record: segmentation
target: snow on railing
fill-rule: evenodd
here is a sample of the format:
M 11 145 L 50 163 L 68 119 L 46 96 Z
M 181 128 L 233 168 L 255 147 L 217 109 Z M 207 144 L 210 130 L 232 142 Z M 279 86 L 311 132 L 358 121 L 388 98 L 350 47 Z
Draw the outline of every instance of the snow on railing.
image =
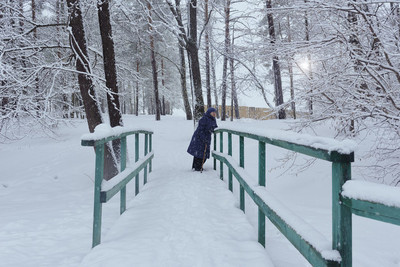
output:
M 373 183 L 365 181 L 351 180 L 346 182 L 343 187 L 341 202 L 347 207 L 351 209 L 352 213 L 372 219 L 394 224 L 400 225 L 400 188 L 386 185 Z
M 262 138 L 279 141 L 283 141 L 294 144 L 327 151 L 328 153 L 334 151 L 338 152 L 342 154 L 350 154 L 354 152 L 357 145 L 354 141 L 347 139 L 341 141 L 330 138 L 324 137 L 314 136 L 307 134 L 301 134 L 293 132 L 281 130 L 274 130 L 246 129 L 245 133 L 241 129 L 243 128 L 231 127 L 227 127 L 223 127 L 217 128 L 217 130 L 224 131 L 228 131 L 238 133 L 245 135 L 249 135 L 250 139 L 250 135 L 252 135 L 258 139 L 261 137 Z
M 362 200 L 377 203 L 391 207 L 395 207 L 400 208 L 400 188 L 398 187 L 391 186 L 364 181 L 356 180 L 352 180 L 346 182 L 343 187 L 342 196 L 358 200 Z
M 240 185 L 240 207 L 244 212 L 245 190 L 258 207 L 258 242 L 265 246 L 265 216 L 269 219 L 309 262 L 314 266 L 351 266 L 352 262 L 351 253 L 351 209 L 341 203 L 341 188 L 346 181 L 351 179 L 351 164 L 354 160 L 355 143 L 349 140 L 339 141 L 333 139 L 281 131 L 269 130 L 265 131 L 255 130 L 244 131 L 236 128 L 226 127 L 216 129 L 214 135 L 214 150 L 211 154 L 214 158 L 214 169 L 216 169 L 216 160 L 220 160 L 220 179 L 224 178 L 224 171 L 223 164 L 227 165 L 229 171 L 228 176 L 228 188 L 232 191 L 232 179 L 234 175 Z M 333 188 L 332 201 L 332 242 L 330 242 L 320 233 L 293 213 L 283 205 L 265 189 L 266 179 L 266 144 L 277 146 L 289 150 L 332 162 L 332 184 Z M 258 185 L 251 181 L 244 170 L 244 137 L 258 141 Z M 239 166 L 232 158 L 232 135 L 239 135 Z M 225 132 L 228 136 L 228 154 L 223 153 L 223 138 Z M 219 134 L 219 152 L 217 152 L 217 134 Z
M 213 156 L 226 162 L 227 166 L 234 170 L 241 186 L 243 186 L 248 193 L 252 198 L 257 197 L 263 201 L 266 205 L 269 213 L 271 212 L 275 213 L 274 218 L 270 218 L 273 223 L 279 227 L 283 225 L 287 232 L 289 227 L 291 232 L 293 231 L 310 247 L 316 250 L 324 260 L 339 262 L 341 261 L 341 257 L 338 251 L 331 249 L 331 242 L 324 236 L 309 224 L 295 214 L 281 202 L 270 192 L 268 192 L 264 186 L 259 186 L 244 169 L 245 168 L 240 167 L 236 160 L 229 156 L 219 152 L 213 151 Z M 293 234 L 289 239 L 294 242 L 296 237 Z
M 351 164 L 354 160 L 355 143 L 349 140 L 339 141 L 333 139 L 272 130 L 263 131 L 257 130 L 250 130 L 245 132 L 236 128 L 225 127 L 216 129 L 214 135 L 214 150 L 211 154 L 214 158 L 214 170 L 216 170 L 216 160 L 220 160 L 220 178 L 224 179 L 223 164 L 227 165 L 229 171 L 228 178 L 228 187 L 232 192 L 232 175 L 236 178 L 240 185 L 240 208 L 245 212 L 245 190 L 259 208 L 258 227 L 258 241 L 265 246 L 265 217 L 267 217 L 313 266 L 339 266 L 352 267 L 352 213 L 372 219 L 390 223 L 400 225 L 400 188 L 377 184 L 363 181 L 351 180 Z M 265 176 L 266 143 L 317 158 L 332 161 L 332 246 L 325 237 L 279 202 L 275 196 L 265 189 Z M 244 169 L 244 137 L 257 140 L 259 144 L 258 167 L 258 183 L 251 179 Z M 232 157 L 232 134 L 239 136 L 239 165 Z M 223 153 L 223 133 L 228 133 L 228 153 Z M 219 133 L 219 152 L 217 152 L 217 133 Z
M 96 126 L 93 133 L 88 133 L 81 136 L 81 142 L 87 146 L 93 146 L 94 142 L 97 144 L 105 143 L 112 140 L 119 139 L 124 136 L 132 135 L 136 133 L 151 134 L 153 133 L 151 129 L 147 129 L 132 127 L 125 127 L 120 126 L 112 127 L 109 125 L 104 123 Z
M 139 193 L 139 172 L 144 169 L 144 184 L 147 183 L 147 171 L 152 172 L 152 160 L 154 156 L 152 149 L 152 136 L 153 132 L 150 130 L 138 129 L 118 126 L 113 128 L 105 124 L 101 124 L 96 127 L 94 133 L 86 134 L 81 137 L 81 146 L 94 146 L 96 154 L 95 173 L 94 204 L 93 234 L 92 241 L 92 248 L 101 243 L 101 225 L 102 203 L 105 203 L 120 191 L 121 196 L 120 201 L 120 213 L 122 214 L 126 209 L 126 186 L 135 176 L 135 195 Z M 121 172 L 107 181 L 103 181 L 104 162 L 104 155 L 106 143 L 115 140 L 120 140 L 120 156 Z M 135 163 L 127 167 L 127 136 L 135 134 Z M 139 134 L 144 134 L 144 157 L 139 160 Z

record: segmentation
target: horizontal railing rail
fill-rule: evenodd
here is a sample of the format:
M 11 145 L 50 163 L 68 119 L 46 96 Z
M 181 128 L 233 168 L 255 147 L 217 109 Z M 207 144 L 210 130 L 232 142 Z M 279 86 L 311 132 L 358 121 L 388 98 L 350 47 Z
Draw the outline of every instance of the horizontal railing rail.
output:
M 228 169 L 228 188 L 233 191 L 232 175 L 238 180 L 240 187 L 240 208 L 245 212 L 245 191 L 258 207 L 258 241 L 265 247 L 265 216 L 269 219 L 277 228 L 296 248 L 313 266 L 344 266 L 348 267 L 352 265 L 351 253 L 352 243 L 351 208 L 341 203 L 341 193 L 343 184 L 351 178 L 351 164 L 354 160 L 354 143 L 346 141 L 342 142 L 331 139 L 314 137 L 298 134 L 290 135 L 286 132 L 254 133 L 245 132 L 234 129 L 218 128 L 214 134 L 214 150 L 211 154 L 214 158 L 214 169 L 216 169 L 216 160 L 220 161 L 220 178 L 224 179 L 224 163 Z M 265 189 L 266 181 L 266 143 L 316 158 L 332 162 L 332 242 L 330 242 L 314 228 L 292 213 Z M 251 181 L 245 171 L 244 166 L 244 137 L 258 141 L 258 185 L 251 185 Z M 232 157 L 232 134 L 239 136 L 239 162 L 235 161 Z M 225 132 L 228 136 L 228 154 L 223 153 L 224 140 L 222 136 Z M 217 134 L 219 134 L 219 152 L 217 152 Z
M 213 156 L 218 160 L 226 164 L 238 181 L 240 185 L 259 208 L 269 219 L 313 266 L 336 266 L 338 262 L 341 259 L 338 251 L 327 249 L 327 245 L 328 241 L 318 232 L 304 221 L 296 216 L 295 224 L 289 224 L 284 216 L 279 214 L 285 209 L 281 203 L 273 197 L 268 195 L 259 188 L 261 186 L 250 186 L 249 179 L 244 173 L 242 168 L 237 168 L 238 164 L 230 157 L 217 152 L 213 152 Z M 306 235 L 318 236 L 318 242 L 313 242 L 313 240 L 309 240 L 301 235 L 301 230 L 297 229 L 300 224 L 302 229 L 307 229 L 307 233 L 303 233 Z M 262 221 L 259 227 L 259 234 L 260 232 L 259 241 L 265 246 L 264 240 L 265 236 L 262 229 L 266 225 Z M 291 212 L 289 210 L 285 210 L 286 214 Z
M 102 204 L 107 202 L 120 191 L 120 215 L 126 210 L 126 186 L 135 176 L 135 195 L 139 194 L 139 173 L 144 169 L 143 183 L 146 184 L 148 173 L 152 171 L 152 160 L 154 157 L 154 153 L 152 150 L 152 138 L 153 132 L 146 130 L 126 130 L 122 127 L 118 127 L 115 130 L 101 135 L 97 133 L 84 135 L 81 141 L 81 146 L 93 146 L 96 152 L 95 173 L 94 204 L 93 234 L 92 237 L 92 248 L 101 243 L 102 208 Z M 108 181 L 103 180 L 104 160 L 104 153 L 107 143 L 116 140 L 120 140 L 120 150 L 121 172 Z M 127 136 L 135 134 L 135 163 L 127 167 Z M 139 160 L 139 134 L 144 134 L 144 157 Z
M 348 181 L 344 184 L 341 196 L 341 200 L 344 205 L 351 209 L 352 213 L 360 216 L 400 226 L 400 188 L 386 185 L 373 183 L 365 181 Z

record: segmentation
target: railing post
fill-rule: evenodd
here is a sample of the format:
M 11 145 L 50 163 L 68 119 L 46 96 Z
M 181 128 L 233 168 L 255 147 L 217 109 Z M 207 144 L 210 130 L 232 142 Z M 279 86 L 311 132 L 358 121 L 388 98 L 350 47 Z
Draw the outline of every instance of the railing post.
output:
M 342 189 L 343 184 L 347 181 L 351 179 L 351 162 L 333 162 L 332 165 L 332 248 L 338 250 L 342 258 L 341 265 L 343 267 L 352 267 L 352 216 L 351 209 L 342 204 L 340 200 L 340 196 Z
M 228 155 L 231 156 L 232 156 L 232 135 L 229 131 L 228 136 Z M 232 176 L 232 172 L 229 168 L 228 177 L 228 183 L 229 189 L 232 193 L 233 191 L 233 187 Z
M 216 151 L 217 147 L 216 133 L 214 131 L 213 135 L 214 139 L 213 138 L 214 146 L 214 151 Z M 216 159 L 214 156 L 214 162 L 213 167 L 215 171 L 216 169 Z
M 92 244 L 92 248 L 100 244 L 101 240 L 101 232 L 102 208 L 102 204 L 100 200 L 101 186 L 103 178 L 104 164 L 104 143 L 102 145 L 95 147 L 96 157 L 95 177 L 94 198 L 94 214 L 93 225 Z
M 152 134 L 150 134 L 149 137 L 149 151 L 152 152 Z M 153 172 L 152 171 L 152 160 L 150 160 L 149 167 L 149 173 Z
M 220 135 L 220 152 L 223 153 L 223 133 L 221 130 Z M 224 162 L 220 161 L 220 179 L 223 180 L 223 163 Z
M 148 153 L 148 134 L 145 134 L 144 149 L 144 155 L 145 157 Z M 142 183 L 146 184 L 147 182 L 147 164 L 144 169 L 144 182 Z
M 121 172 L 125 170 L 126 166 L 126 161 L 127 155 L 126 150 L 127 152 L 127 139 L 126 137 L 122 137 L 121 140 L 120 145 L 121 143 L 121 157 L 120 155 L 121 161 Z M 124 186 L 120 191 L 120 214 L 122 214 L 126 209 L 126 186 Z
M 258 177 L 259 185 L 261 186 L 265 186 L 266 184 L 265 180 L 266 176 L 265 171 L 266 170 L 265 165 L 265 158 L 266 160 L 265 153 L 265 143 L 260 141 L 259 142 L 259 158 Z M 264 246 L 265 248 L 265 215 L 259 207 L 258 214 L 258 242 Z
M 244 168 L 244 136 L 240 136 L 239 139 L 239 144 L 240 156 L 239 161 L 240 167 Z M 244 213 L 245 211 L 245 193 L 244 189 L 242 185 L 240 185 L 240 208 Z
M 139 133 L 136 133 L 135 136 L 135 161 L 136 163 L 139 159 Z M 139 174 L 137 174 L 135 178 L 135 194 L 136 196 L 139 192 Z

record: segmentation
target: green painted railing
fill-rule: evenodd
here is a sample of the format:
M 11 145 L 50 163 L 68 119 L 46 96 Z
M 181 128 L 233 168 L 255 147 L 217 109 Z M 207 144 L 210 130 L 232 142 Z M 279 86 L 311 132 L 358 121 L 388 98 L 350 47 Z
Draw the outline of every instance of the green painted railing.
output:
M 296 143 L 240 131 L 230 129 L 218 128 L 214 134 L 214 151 L 211 153 L 214 158 L 214 169 L 216 169 L 216 160 L 220 160 L 220 178 L 223 179 L 223 163 L 227 166 L 229 171 L 228 178 L 228 186 L 232 192 L 232 173 L 238 181 L 240 185 L 240 209 L 245 210 L 245 201 L 244 190 L 258 207 L 258 241 L 265 247 L 265 217 L 267 217 L 310 263 L 314 266 L 343 266 L 350 267 L 352 263 L 352 210 L 347 203 L 342 203 L 341 194 L 342 186 L 346 181 L 351 179 L 351 164 L 354 160 L 354 153 L 345 154 L 334 150 L 321 149 Z M 310 156 L 316 158 L 326 160 L 332 162 L 332 244 L 331 249 L 321 248 L 319 244 L 307 236 L 304 232 L 311 231 L 315 231 L 314 236 L 319 234 L 317 231 L 298 217 L 294 220 L 280 214 L 283 208 L 278 203 L 264 188 L 266 184 L 266 144 L 273 145 Z M 244 169 L 244 137 L 258 141 L 258 186 L 252 186 Z M 239 136 L 239 164 L 231 157 L 232 153 L 232 134 Z M 228 154 L 223 154 L 223 134 L 225 131 L 228 135 Z M 217 153 L 217 132 L 220 136 L 220 151 Z M 292 225 L 288 222 L 303 224 L 300 228 L 296 225 Z
M 351 180 L 351 164 L 354 160 L 354 152 L 342 153 L 337 150 L 320 149 L 271 137 L 228 129 L 220 128 L 214 132 L 214 150 L 211 154 L 214 158 L 214 170 L 216 170 L 216 161 L 220 160 L 220 178 L 223 179 L 223 163 L 228 167 L 228 184 L 229 190 L 233 191 L 232 180 L 232 174 L 237 179 L 240 185 L 240 209 L 245 211 L 245 190 L 258 207 L 258 241 L 265 247 L 265 218 L 266 216 L 313 266 L 333 266 L 352 267 L 352 214 L 397 225 L 400 225 L 400 204 L 386 204 L 385 195 L 390 187 L 388 186 L 375 197 L 374 201 L 361 199 L 354 190 L 364 192 L 364 184 L 359 182 L 354 186 L 355 182 Z M 331 249 L 326 249 L 317 244 L 323 238 L 307 238 L 308 233 L 316 230 L 297 217 L 288 217 L 279 213 L 290 213 L 269 193 L 265 190 L 266 180 L 266 170 L 265 166 L 266 156 L 266 143 L 317 158 L 332 162 L 332 242 Z M 244 169 L 244 137 L 258 141 L 258 186 L 251 185 Z M 239 135 L 239 165 L 232 157 L 232 134 Z M 228 154 L 223 153 L 223 132 L 228 133 Z M 220 136 L 220 151 L 217 153 L 217 132 Z M 372 189 L 374 192 L 383 185 L 373 185 Z M 343 190 L 343 186 L 354 185 L 349 189 Z M 318 237 L 318 232 L 313 235 Z
M 139 194 L 139 174 L 141 170 L 144 170 L 144 184 L 146 184 L 148 172 L 147 166 L 149 165 L 149 172 L 152 172 L 152 160 L 154 156 L 154 152 L 152 150 L 152 131 L 140 130 L 127 131 L 123 131 L 119 134 L 105 137 L 97 139 L 90 136 L 82 138 L 81 143 L 82 146 L 93 146 L 96 152 L 95 173 L 94 202 L 93 237 L 92 238 L 92 247 L 97 246 L 101 241 L 102 207 L 102 203 L 106 203 L 115 195 L 120 191 L 120 215 L 126 210 L 126 186 L 135 176 L 135 195 Z M 105 146 L 108 142 L 119 139 L 121 144 L 121 153 L 120 157 L 121 163 L 121 171 L 119 174 L 108 181 L 103 181 L 104 157 Z M 127 168 L 127 136 L 135 134 L 135 164 Z M 144 157 L 139 161 L 139 134 L 144 134 Z

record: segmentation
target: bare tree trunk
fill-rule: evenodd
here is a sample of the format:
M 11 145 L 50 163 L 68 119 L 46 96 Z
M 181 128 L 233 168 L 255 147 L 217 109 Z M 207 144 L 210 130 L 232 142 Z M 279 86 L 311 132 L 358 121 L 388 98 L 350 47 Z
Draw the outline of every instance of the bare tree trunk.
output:
M 279 59 L 277 55 L 273 55 L 273 71 L 274 77 L 275 99 L 275 106 L 279 106 L 283 104 L 283 95 L 282 86 L 281 73 L 280 68 Z M 276 40 L 274 23 L 273 16 L 271 12 L 272 11 L 268 11 L 267 16 L 269 33 L 271 40 L 271 45 L 275 45 Z M 281 119 L 285 119 L 286 117 L 286 113 L 284 108 L 280 106 L 278 113 L 278 118 Z M 267 5 L 267 10 L 271 10 L 272 8 L 271 0 L 267 0 L 266 7 Z
M 70 36 L 72 48 L 76 56 L 76 68 L 79 73 L 78 76 L 79 85 L 87 118 L 89 131 L 94 133 L 94 129 L 97 125 L 102 123 L 101 115 L 96 98 L 94 87 L 91 77 L 88 75 L 83 74 L 86 73 L 90 74 L 90 65 L 88 58 L 86 42 L 79 0 L 67 0 L 70 16 L 69 26 L 71 27 L 72 35 Z
M 103 53 L 104 69 L 106 82 L 106 86 L 108 90 L 107 93 L 108 113 L 110 118 L 110 123 L 111 127 L 119 126 L 123 126 L 122 118 L 120 110 L 119 95 L 118 93 L 117 78 L 115 59 L 114 43 L 113 41 L 111 24 L 110 19 L 109 4 L 109 0 L 99 0 L 98 5 L 98 12 L 100 31 L 102 41 Z
M 161 115 L 165 116 L 166 114 L 165 98 L 164 93 L 165 95 L 165 87 L 164 70 L 164 61 L 162 57 L 161 59 L 161 73 L 162 89 L 162 98 Z
M 111 127 L 123 126 L 121 111 L 121 107 L 119 99 L 117 80 L 114 45 L 112 34 L 109 6 L 109 0 L 98 0 L 97 4 L 100 33 L 102 42 L 104 70 L 107 90 L 107 101 L 108 113 Z M 120 140 L 114 140 L 112 143 L 112 147 L 116 158 L 114 163 L 115 170 L 118 170 L 117 163 L 120 162 L 121 154 L 121 147 Z
M 362 48 L 357 33 L 357 27 L 358 21 L 357 14 L 353 12 L 349 11 L 347 19 L 350 27 L 351 33 L 349 37 L 349 42 L 353 47 L 350 53 L 350 57 L 356 58 L 360 53 L 360 51 Z M 354 68 L 355 72 L 362 72 L 363 70 L 363 65 L 360 61 L 356 60 L 355 63 Z M 355 122 L 353 118 L 351 118 L 349 128 L 349 130 L 354 136 L 355 132 Z M 360 90 L 365 90 L 369 87 L 367 85 L 363 80 L 359 86 Z M 352 2 L 357 2 L 357 0 L 352 0 Z
M 156 120 L 160 120 L 161 119 L 160 114 L 160 109 L 159 90 L 158 85 L 157 68 L 155 54 L 154 36 L 153 34 L 152 21 L 151 12 L 152 8 L 150 3 L 149 1 L 147 6 L 149 13 L 148 18 L 149 26 L 149 30 L 150 34 L 149 35 L 150 41 L 151 57 L 151 61 L 153 77 L 154 94 L 155 100 L 155 110 Z
M 294 99 L 295 98 L 294 87 L 294 83 L 293 66 L 292 60 L 290 57 L 288 64 L 289 79 L 290 85 L 290 89 L 291 103 L 291 107 L 293 114 L 293 118 L 296 119 L 296 107 Z
M 308 106 L 310 115 L 314 114 L 313 113 L 313 101 L 312 96 L 313 92 L 312 83 L 313 85 L 312 78 L 312 73 L 311 54 L 309 53 L 307 53 L 308 66 L 309 74 L 310 86 Z M 309 31 L 310 33 L 309 26 L 308 17 L 308 13 L 309 12 L 305 11 L 305 39 L 308 44 L 310 40 Z M 308 1 L 308 0 L 304 0 L 306 4 Z
M 191 76 L 191 84 L 193 84 L 194 90 L 194 95 L 196 99 L 193 112 L 194 122 L 195 123 L 203 116 L 204 112 L 204 102 L 202 94 L 201 75 L 200 70 L 200 66 L 198 54 L 197 33 L 197 0 L 190 0 L 188 4 L 189 20 L 189 33 L 187 34 L 183 25 L 182 18 L 180 12 L 180 0 L 175 0 L 175 8 L 170 1 L 166 1 L 171 11 L 177 22 L 180 31 L 178 40 L 180 45 L 185 47 L 188 55 L 189 67 L 190 72 Z M 192 102 L 193 100 L 193 91 L 192 93 Z M 181 57 L 181 63 L 182 61 L 182 55 Z M 181 71 L 181 76 L 183 73 Z
M 190 66 L 192 77 L 194 89 L 195 98 L 196 98 L 194 110 L 194 117 L 195 121 L 200 120 L 204 113 L 204 102 L 202 94 L 202 88 L 201 79 L 200 66 L 198 54 L 197 37 L 197 0 L 190 0 L 189 5 L 189 35 L 186 46 L 189 56 Z
M 205 5 L 204 9 L 205 15 L 205 23 L 208 24 L 204 27 L 206 27 L 205 32 L 205 58 L 206 78 L 207 100 L 207 106 L 210 107 L 212 106 L 211 99 L 211 90 L 210 71 L 210 49 L 209 32 L 209 28 L 208 23 L 209 19 L 208 8 L 208 0 L 204 0 Z
M 230 0 L 226 0 L 225 5 L 224 14 L 225 12 L 225 45 L 223 63 L 222 87 L 222 95 L 221 120 L 224 121 L 226 120 L 226 102 L 227 82 L 227 74 L 228 62 L 228 58 L 230 43 L 229 25 L 230 19 L 230 5 L 231 1 Z
M 63 113 L 63 118 L 70 118 L 71 110 L 71 106 L 73 106 L 72 98 L 72 94 L 64 93 L 63 91 L 62 95 L 63 101 L 62 107 Z M 59 24 L 61 23 L 63 15 L 63 6 L 61 2 L 63 0 L 56 0 L 56 23 Z M 57 44 L 61 47 L 61 43 L 60 39 L 62 35 L 60 33 L 60 28 L 58 27 L 56 28 L 57 34 Z M 57 56 L 59 61 L 61 61 L 62 57 L 61 49 L 57 49 Z M 66 87 L 65 86 L 65 81 L 64 77 L 60 77 L 60 83 L 62 88 Z
M 218 95 L 216 81 L 216 72 L 215 68 L 214 53 L 212 47 L 211 50 L 211 70 L 213 82 L 213 86 L 215 102 L 215 107 L 217 111 L 217 118 L 219 118 L 220 117 L 219 112 Z
M 142 97 L 143 109 L 142 108 L 143 114 L 146 114 L 146 95 L 143 89 Z
M 162 96 L 161 108 L 162 114 L 161 115 L 165 116 L 166 115 L 166 111 L 165 98 L 166 97 Z
M 180 72 L 181 85 L 182 97 L 186 115 L 186 119 L 188 120 L 192 120 L 193 116 L 192 117 L 192 112 L 190 104 L 188 97 L 187 89 L 186 76 L 186 66 L 184 49 L 185 45 L 184 41 L 186 36 L 185 35 L 183 28 L 181 11 L 180 6 L 180 2 L 181 1 L 177 0 L 175 1 L 176 5 L 176 14 L 175 14 L 179 27 L 181 27 L 181 31 L 179 32 L 178 43 L 179 47 L 180 65 L 179 74 Z
M 290 85 L 291 105 L 292 112 L 293 114 L 293 118 L 296 119 L 296 107 L 294 99 L 295 95 L 294 90 L 294 79 L 293 70 L 292 55 L 290 55 L 290 57 L 288 60 L 288 68 Z M 287 18 L 288 38 L 288 42 L 290 43 L 292 42 L 291 23 L 290 17 L 288 14 Z
M 235 119 L 240 119 L 239 108 L 238 100 L 237 95 L 236 84 L 235 77 L 234 73 L 235 73 L 234 59 L 233 54 L 234 56 L 234 29 L 232 29 L 232 37 L 230 53 L 231 53 L 230 62 L 230 66 L 231 86 L 231 122 L 233 119 L 233 114 L 235 114 Z
M 394 24 L 397 26 L 398 30 L 396 39 L 399 40 L 400 38 L 400 4 L 390 3 L 391 8 L 392 12 L 393 15 L 395 19 L 394 19 L 396 23 Z
M 8 96 L 3 95 L 0 97 L 1 101 L 1 115 L 5 115 L 7 112 L 9 100 Z M 0 18 L 1 20 L 4 16 L 5 12 L 5 7 L 0 7 Z M 1 81 L 0 86 L 3 87 L 6 85 L 6 80 L 1 77 L 2 78 Z M 2 124 L 1 122 L 0 129 L 1 130 L 2 128 Z M 0 25 L 0 30 L 3 26 L 4 25 Z
M 24 24 L 23 17 L 24 12 L 23 8 L 23 4 L 24 4 L 23 0 L 19 0 L 18 3 L 18 7 L 19 13 L 18 18 L 19 16 L 19 23 L 20 33 L 23 33 L 23 28 Z
M 192 113 L 189 100 L 188 97 L 187 89 L 186 76 L 186 65 L 185 60 L 184 49 L 181 44 L 179 44 L 179 48 L 180 62 L 181 62 L 180 67 L 179 74 L 180 72 L 181 85 L 182 97 L 184 104 L 185 111 L 187 120 L 192 120 Z
M 137 79 L 136 84 L 136 88 L 135 105 L 135 115 L 138 116 L 139 112 L 139 79 Z M 136 69 L 138 75 L 139 73 L 140 63 L 138 59 L 136 62 Z
M 31 12 L 32 20 L 35 24 L 36 20 L 36 0 L 31 0 Z M 39 78 L 38 73 L 36 73 L 35 80 L 35 90 L 37 95 L 41 94 L 40 93 L 39 88 Z M 37 39 L 37 30 L 35 27 L 33 31 L 33 35 L 35 42 Z M 39 109 L 39 103 L 37 103 L 37 107 L 35 108 Z
M 91 72 L 87 49 L 82 17 L 79 0 L 67 0 L 70 17 L 69 25 L 70 29 L 70 41 L 72 49 L 76 57 L 76 68 L 78 72 L 78 80 L 89 129 L 92 134 L 96 126 L 103 123 L 98 103 L 96 100 L 96 96 L 93 83 L 90 75 Z M 118 172 L 112 156 L 112 148 L 109 146 L 105 146 L 104 163 L 104 179 L 109 180 Z

